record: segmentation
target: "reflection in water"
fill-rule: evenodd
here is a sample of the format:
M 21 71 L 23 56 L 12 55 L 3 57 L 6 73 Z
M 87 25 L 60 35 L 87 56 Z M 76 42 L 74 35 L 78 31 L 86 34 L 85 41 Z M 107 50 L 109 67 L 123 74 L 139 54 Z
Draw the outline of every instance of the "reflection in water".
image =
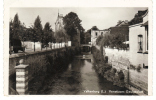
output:
M 92 95 L 96 94 L 95 95 L 103 94 L 101 95 L 129 95 L 126 93 L 110 93 L 110 91 L 119 91 L 124 92 L 128 89 L 122 87 L 114 86 L 113 83 L 108 81 L 101 76 L 98 75 L 93 68 L 93 66 L 91 62 L 91 57 L 90 55 L 90 59 L 79 59 L 82 57 L 77 58 L 77 57 L 73 60 L 71 64 L 69 64 L 68 69 L 62 72 L 63 73 L 58 73 L 57 75 L 53 76 L 50 77 L 48 81 L 48 89 L 44 90 L 47 92 L 44 94 L 68 94 L 72 95 L 73 94 Z

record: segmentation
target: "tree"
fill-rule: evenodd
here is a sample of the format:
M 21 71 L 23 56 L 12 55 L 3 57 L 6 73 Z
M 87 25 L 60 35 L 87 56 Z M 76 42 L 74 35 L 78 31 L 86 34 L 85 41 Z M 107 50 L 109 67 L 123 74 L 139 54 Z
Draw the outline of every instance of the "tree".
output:
M 27 30 L 24 23 L 22 25 L 20 22 L 19 33 L 20 31 L 19 37 L 22 42 L 23 40 L 23 45 L 24 43 L 25 40 L 26 42 L 26 36 L 27 32 L 26 34 Z
M 65 29 L 67 34 L 70 36 L 70 39 L 72 42 L 73 38 L 71 38 L 75 35 L 77 35 L 77 30 L 81 32 L 82 30 L 81 21 L 76 13 L 72 12 L 68 13 L 63 19 L 64 25 L 64 29 Z
M 56 42 L 64 42 L 62 41 L 66 42 L 69 37 L 68 34 L 67 35 L 63 29 L 60 30 L 55 33 L 56 35 L 55 34 Z
M 96 27 L 98 26 L 94 26 L 90 29 L 95 30 L 100 30 Z
M 42 26 L 41 21 L 39 16 L 37 16 L 37 18 L 35 20 L 34 25 L 31 26 L 29 31 L 30 31 L 31 36 L 31 40 L 33 40 L 34 44 L 34 53 L 35 51 L 35 42 L 40 41 L 42 41 Z M 42 51 L 42 46 L 41 49 Z
M 11 26 L 12 28 L 10 33 L 12 34 L 11 37 L 13 39 L 20 39 L 19 36 L 19 35 L 20 21 L 17 13 L 14 18 L 13 23 L 9 23 L 13 25 Z
M 12 19 L 9 24 L 9 45 L 11 46 L 12 45 L 13 33 L 13 24 Z
M 44 27 L 43 31 L 44 35 L 43 38 L 44 36 L 44 43 L 47 45 L 49 41 L 49 35 L 51 32 L 50 26 L 51 27 L 49 23 L 50 22 L 47 22 Z
M 42 37 L 42 26 L 41 21 L 39 16 L 37 16 L 37 18 L 35 20 L 33 28 L 35 33 L 32 33 L 36 35 L 35 40 L 36 41 L 41 41 Z
M 91 43 L 91 34 L 87 32 L 84 34 L 85 39 L 84 42 L 86 44 L 88 44 L 90 41 Z
M 85 43 L 85 36 L 84 32 L 85 34 L 85 30 L 81 25 L 80 32 L 80 43 L 83 44 Z
M 53 35 L 52 34 L 52 30 L 50 25 L 49 22 L 47 22 L 44 27 L 44 31 L 43 29 L 44 35 L 44 42 L 46 45 L 50 42 L 52 42 Z M 47 50 L 47 45 L 46 48 Z

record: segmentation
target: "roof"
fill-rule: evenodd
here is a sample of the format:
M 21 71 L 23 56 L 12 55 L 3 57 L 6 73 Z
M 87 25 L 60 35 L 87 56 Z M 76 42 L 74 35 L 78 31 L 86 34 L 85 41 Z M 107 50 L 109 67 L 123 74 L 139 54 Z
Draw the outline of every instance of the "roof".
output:
M 146 21 L 146 22 L 141 25 L 143 26 L 147 26 L 148 25 L 148 21 Z
M 130 21 L 129 20 L 129 25 L 132 25 L 137 24 L 143 22 L 143 17 L 145 17 L 147 15 L 148 11 L 148 9 L 147 9 L 143 11 L 137 11 L 139 12 L 135 14 L 134 18 Z
M 129 25 L 128 22 L 124 21 L 119 22 L 116 26 L 120 26 Z

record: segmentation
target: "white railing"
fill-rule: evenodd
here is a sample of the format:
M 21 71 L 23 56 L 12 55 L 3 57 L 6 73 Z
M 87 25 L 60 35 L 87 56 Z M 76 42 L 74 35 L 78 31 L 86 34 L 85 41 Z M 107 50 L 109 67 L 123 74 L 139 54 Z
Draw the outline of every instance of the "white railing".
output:
M 70 47 L 71 45 L 71 41 L 67 41 L 69 42 L 56 43 L 49 43 L 49 47 L 53 48 L 51 49 L 64 48 L 66 45 L 66 47 Z

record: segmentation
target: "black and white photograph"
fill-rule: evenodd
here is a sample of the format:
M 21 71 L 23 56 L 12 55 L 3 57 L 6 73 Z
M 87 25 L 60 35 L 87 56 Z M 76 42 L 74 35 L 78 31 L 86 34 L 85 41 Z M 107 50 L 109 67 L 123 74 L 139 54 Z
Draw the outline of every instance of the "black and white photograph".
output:
M 151 30 L 151 14 L 152 10 L 148 6 L 128 7 L 55 7 L 13 7 L 9 7 L 9 11 L 7 19 L 8 28 L 7 29 L 8 33 L 6 47 L 9 49 L 3 52 L 7 53 L 8 65 L 7 87 L 8 95 L 103 95 L 112 96 L 117 95 L 126 96 L 146 96 L 151 95 L 151 88 L 152 84 L 151 69 L 152 65 L 149 59 L 152 59 L 151 54 L 151 38 L 152 34 Z

